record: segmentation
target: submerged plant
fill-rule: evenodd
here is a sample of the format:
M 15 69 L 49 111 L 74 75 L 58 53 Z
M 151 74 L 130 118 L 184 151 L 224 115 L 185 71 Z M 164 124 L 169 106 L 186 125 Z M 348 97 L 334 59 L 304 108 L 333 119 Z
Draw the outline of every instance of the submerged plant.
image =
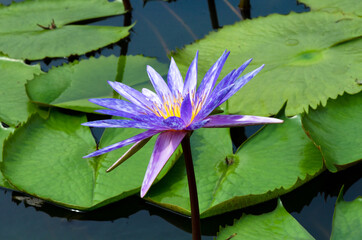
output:
M 135 153 L 154 135 L 159 133 L 141 188 L 141 197 L 144 197 L 163 167 L 182 141 L 189 183 L 192 219 L 194 224 L 194 220 L 198 218 L 198 208 L 196 187 L 191 154 L 189 137 L 192 131 L 202 127 L 209 128 L 230 127 L 274 123 L 282 123 L 283 121 L 278 119 L 265 117 L 238 115 L 211 115 L 214 110 L 227 100 L 259 72 L 264 65 L 239 78 L 239 76 L 252 60 L 247 61 L 237 69 L 232 71 L 224 77 L 215 88 L 215 83 L 230 52 L 225 51 L 209 70 L 204 77 L 197 90 L 197 69 L 198 51 L 188 70 L 184 82 L 179 70 L 172 58 L 167 78 L 167 84 L 159 74 L 151 67 L 147 66 L 147 72 L 156 93 L 148 89 L 142 89 L 142 93 L 124 84 L 117 82 L 109 82 L 112 88 L 129 101 L 109 98 L 99 99 L 90 99 L 91 102 L 110 109 L 111 110 L 97 110 L 97 112 L 131 119 L 132 120 L 116 119 L 111 119 L 88 122 L 82 125 L 93 127 L 137 128 L 148 129 L 147 131 L 89 154 L 84 158 L 97 156 L 130 144 L 135 143 L 125 154 L 108 169 L 110 171 Z

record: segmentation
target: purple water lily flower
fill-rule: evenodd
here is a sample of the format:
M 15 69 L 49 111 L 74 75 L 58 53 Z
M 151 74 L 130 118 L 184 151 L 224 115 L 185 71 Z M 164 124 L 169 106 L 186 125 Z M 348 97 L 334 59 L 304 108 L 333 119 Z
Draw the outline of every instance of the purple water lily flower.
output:
M 140 148 L 154 135 L 159 133 L 143 182 L 141 190 L 141 198 L 145 195 L 161 170 L 188 132 L 201 128 L 210 128 L 229 127 L 275 123 L 282 123 L 283 121 L 278 119 L 265 117 L 238 115 L 210 115 L 214 109 L 226 101 L 259 72 L 264 65 L 241 77 L 239 76 L 251 61 L 251 59 L 225 76 L 215 88 L 214 86 L 224 64 L 230 52 L 225 51 L 209 70 L 204 77 L 198 89 L 196 89 L 197 79 L 197 69 L 198 51 L 188 70 L 184 81 L 176 64 L 172 57 L 166 83 L 163 79 L 152 67 L 147 66 L 147 72 L 156 93 L 148 89 L 142 89 L 142 93 L 122 83 L 109 81 L 110 86 L 127 100 L 107 98 L 101 99 L 88 99 L 94 103 L 111 110 L 97 110 L 97 112 L 132 119 L 128 120 L 111 119 L 88 122 L 82 125 L 94 127 L 137 128 L 147 129 L 147 131 L 89 154 L 84 158 L 97 156 L 133 143 L 135 144 L 124 156 Z

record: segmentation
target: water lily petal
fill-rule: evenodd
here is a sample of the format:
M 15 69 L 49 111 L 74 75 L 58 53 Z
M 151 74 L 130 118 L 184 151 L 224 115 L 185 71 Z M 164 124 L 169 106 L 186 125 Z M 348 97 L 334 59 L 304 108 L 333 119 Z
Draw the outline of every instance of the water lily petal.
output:
M 98 150 L 94 152 L 83 157 L 84 158 L 94 157 L 100 155 L 117 149 L 128 145 L 142 140 L 153 136 L 154 135 L 158 134 L 160 131 L 152 130 L 148 130 L 148 131 L 141 133 L 130 138 L 114 144 L 108 146 L 104 148 Z
M 148 100 L 152 102 L 156 105 L 160 107 L 162 106 L 162 102 L 158 95 L 152 91 L 148 89 L 144 88 L 142 90 L 142 94 L 146 96 L 147 99 L 148 97 Z
M 111 128 L 134 128 L 149 129 L 160 130 L 164 130 L 169 129 L 164 126 L 161 125 L 157 126 L 153 123 L 146 122 L 134 120 L 125 120 L 111 119 L 108 119 L 104 120 L 100 120 L 83 123 L 81 124 L 84 126 L 94 127 Z
M 263 64 L 262 66 L 243 76 L 236 81 L 235 80 L 234 87 L 228 93 L 221 102 L 220 105 L 232 96 L 242 87 L 249 81 L 258 73 L 261 71 L 264 66 Z
M 127 118 L 129 118 L 134 119 L 132 118 L 136 116 L 136 115 L 128 113 L 129 112 L 122 111 L 110 110 L 104 109 L 100 109 L 102 110 L 95 110 L 95 112 L 103 114 L 117 116 Z
M 164 125 L 169 127 L 170 129 L 177 130 L 181 130 L 185 127 L 185 123 L 182 119 L 178 117 L 172 116 L 173 117 L 168 117 L 168 118 L 163 120 Z
M 222 79 L 219 83 L 215 88 L 214 91 L 219 91 L 223 89 L 227 86 L 234 83 L 238 78 L 238 77 L 245 69 L 250 63 L 252 60 L 251 58 L 244 63 L 237 69 L 232 71 Z
M 148 109 L 152 108 L 152 103 L 148 101 L 144 95 L 138 91 L 122 83 L 118 82 L 114 82 L 108 81 L 112 88 L 116 91 L 122 96 L 127 99 L 131 102 L 140 107 L 145 111 L 149 113 L 153 113 Z
M 181 142 L 184 137 L 187 133 L 186 131 L 167 131 L 161 133 L 158 137 L 156 141 L 154 149 L 142 184 L 140 197 L 144 197 L 147 192 L 158 175 L 168 160 L 174 152 Z
M 164 80 L 161 75 L 154 70 L 151 66 L 147 66 L 147 72 L 151 82 L 157 94 L 162 101 L 162 102 L 167 101 L 168 101 L 173 98 L 172 97 L 171 92 L 169 88 Z
M 237 69 L 236 69 L 235 73 L 235 77 L 238 78 L 239 76 L 245 69 L 250 63 L 253 59 L 251 57 L 250 59 L 246 61 Z
M 209 120 L 210 121 L 203 126 L 205 128 L 217 128 L 242 126 L 255 125 L 266 124 L 279 123 L 283 123 L 283 120 L 267 117 L 252 116 L 244 115 L 212 115 L 208 117 Z
M 168 86 L 172 93 L 175 98 L 176 98 L 182 94 L 183 92 L 183 85 L 184 85 L 182 76 L 173 58 L 174 57 L 171 57 L 171 61 L 168 73 L 167 80 Z
M 204 119 L 204 120 L 196 122 L 193 122 L 192 124 L 185 128 L 185 130 L 191 131 L 204 127 L 204 125 L 206 125 L 209 121 L 209 119 Z
M 129 149 L 114 163 L 106 170 L 106 172 L 110 172 L 111 171 L 124 162 L 132 156 L 142 148 L 151 138 L 151 137 L 147 138 L 146 138 L 137 142 Z
M 200 100 L 200 99 L 207 98 L 214 86 L 219 75 L 226 60 L 230 53 L 225 50 L 221 57 L 218 59 L 208 71 L 205 75 L 197 91 L 196 98 Z
M 153 115 L 138 115 L 132 118 L 133 119 L 139 121 L 148 122 L 149 124 L 156 125 L 160 125 L 160 124 L 162 125 L 164 119 L 161 117 L 160 117 Z
M 230 85 L 219 91 L 218 92 L 214 91 L 212 92 L 201 110 L 194 119 L 194 122 L 200 121 L 200 120 L 205 118 L 206 117 L 217 107 L 221 104 L 221 102 L 229 92 L 232 88 L 233 90 L 234 85 Z
M 235 78 L 235 72 L 236 70 L 234 69 L 225 76 L 214 89 L 213 92 L 218 92 L 230 85 L 235 83 L 233 82 L 235 82 L 237 78 Z
M 193 103 L 194 99 L 194 94 L 196 93 L 197 75 L 197 66 L 198 56 L 198 52 L 197 50 L 196 55 L 189 68 L 186 75 L 185 80 L 183 91 L 183 97 L 184 97 L 188 94 L 190 94 L 190 96 Z
M 192 117 L 192 113 L 193 109 L 191 102 L 190 95 L 188 94 L 183 101 L 181 107 L 181 117 L 187 126 L 190 122 Z
M 136 105 L 127 101 L 119 99 L 109 98 L 98 98 L 100 99 L 95 98 L 93 99 L 89 99 L 89 101 L 98 105 L 109 108 L 114 110 L 128 112 L 131 114 L 137 115 L 140 114 L 145 114 L 149 112 L 149 110 L 145 110 L 144 108 L 139 107 Z

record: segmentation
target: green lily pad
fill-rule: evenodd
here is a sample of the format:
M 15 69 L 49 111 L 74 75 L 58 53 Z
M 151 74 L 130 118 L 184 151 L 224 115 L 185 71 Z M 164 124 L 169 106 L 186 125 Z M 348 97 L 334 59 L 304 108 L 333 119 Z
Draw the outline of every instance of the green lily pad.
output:
M 285 123 L 276 125 L 268 125 L 242 145 L 234 155 L 232 151 L 231 141 L 227 129 L 199 129 L 191 136 L 191 145 L 197 183 L 201 218 L 219 214 L 262 202 L 290 191 L 306 182 L 321 172 L 323 165 L 321 154 L 306 135 L 301 127 L 300 116 L 290 119 L 283 117 Z M 159 183 L 152 187 L 146 199 L 157 204 L 181 213 L 189 215 L 190 211 L 187 178 L 183 159 L 180 159 L 166 176 Z
M 2 162 L 2 156 L 3 148 L 3 144 L 6 138 L 8 138 L 10 134 L 14 132 L 14 128 L 11 127 L 7 128 L 3 127 L 1 123 L 0 125 L 0 151 L 1 149 L 0 156 L 0 165 Z M 0 187 L 3 187 L 12 189 L 12 187 L 7 181 L 4 177 L 2 173 L 0 171 Z
M 245 239 L 249 240 L 256 239 L 314 239 L 285 209 L 282 205 L 280 199 L 277 207 L 274 211 L 260 215 L 243 215 L 240 220 L 235 221 L 234 225 L 221 228 L 217 239 L 233 239 L 231 240 Z M 337 200 L 333 220 L 331 240 L 344 239 L 359 239 L 362 234 L 362 223 L 361 219 L 362 199 L 360 196 L 351 202 L 344 202 L 343 197 L 342 190 Z
M 271 212 L 256 216 L 257 215 L 243 215 L 241 219 L 236 221 L 233 226 L 226 226 L 225 228 L 221 228 L 217 239 L 223 240 L 227 239 L 238 240 L 259 240 L 266 239 L 270 240 L 291 239 L 304 239 L 302 240 L 314 239 L 285 209 L 282 205 L 281 201 L 279 201 L 277 208 Z
M 79 125 L 87 120 L 84 114 L 70 115 L 53 110 L 46 121 L 37 115 L 33 115 L 25 124 L 17 129 L 4 143 L 2 171 L 6 179 L 18 189 L 29 194 L 67 207 L 84 210 L 96 208 L 129 196 L 138 192 L 140 188 L 152 151 L 155 138 L 148 143 L 142 150 L 109 174 L 105 170 L 126 151 L 128 146 L 94 158 L 85 159 L 81 157 L 96 150 L 96 145 L 89 128 Z M 104 133 L 99 146 L 104 147 L 139 133 L 140 129 L 107 129 Z M 163 176 L 172 165 L 179 155 L 175 153 L 159 177 Z
M 15 126 L 27 120 L 30 114 L 35 111 L 34 105 L 30 103 L 25 90 L 25 84 L 27 80 L 33 79 L 35 74 L 40 74 L 41 72 L 39 65 L 30 66 L 25 64 L 23 61 L 15 59 L 5 57 L 0 55 L 0 82 L 1 86 L 0 91 L 0 121 L 4 122 L 8 125 Z
M 141 56 L 130 56 L 118 58 L 114 56 L 106 57 L 101 56 L 100 58 L 92 58 L 78 62 L 71 63 L 60 67 L 52 68 L 46 75 L 42 75 L 37 77 L 26 85 L 27 91 L 30 99 L 36 103 L 55 106 L 75 110 L 87 112 L 92 112 L 100 107 L 88 101 L 89 98 L 94 98 L 113 97 L 113 90 L 107 82 L 116 80 L 124 83 L 139 90 L 144 87 L 150 88 L 150 82 L 146 70 L 146 65 L 151 65 L 162 74 L 167 73 L 167 66 L 158 62 L 154 59 Z
M 351 202 L 347 202 L 343 200 L 342 190 L 337 200 L 334 214 L 333 219 L 332 229 L 331 240 L 346 239 L 360 239 L 362 235 L 362 218 L 361 220 L 362 212 L 362 197 L 357 198 Z
M 32 1 L 28 0 L 20 3 L 13 3 L 9 6 L 0 5 L 0 51 L 14 58 L 29 59 L 41 59 L 45 57 L 63 57 L 75 54 L 83 54 L 92 50 L 95 50 L 115 42 L 127 36 L 131 27 L 116 27 L 69 25 L 68 24 L 84 20 L 126 13 L 122 1 L 109 2 L 105 0 L 81 0 L 77 1 L 65 0 L 42 0 Z M 48 27 L 52 29 L 43 29 Z
M 335 172 L 339 169 L 343 169 L 349 165 L 362 159 L 362 123 L 361 125 L 362 113 L 361 109 L 362 103 L 362 93 L 351 95 L 346 94 L 328 102 L 326 107 L 319 107 L 303 117 L 303 126 L 307 133 L 312 139 L 321 151 L 326 165 L 330 171 Z
M 342 12 L 345 14 L 347 13 L 351 13 L 356 15 L 360 17 L 362 17 L 362 2 L 357 0 L 358 1 L 348 0 L 317 0 L 319 1 L 311 0 L 300 0 L 299 2 L 303 3 L 307 5 L 311 8 L 312 11 L 320 10 L 330 12 Z
M 184 69 L 189 65 L 198 49 L 200 53 L 199 66 L 200 73 L 199 77 L 203 75 L 225 49 L 232 51 L 221 75 L 225 75 L 231 70 L 236 68 L 249 58 L 254 59 L 246 71 L 250 71 L 265 63 L 265 68 L 253 79 L 240 90 L 235 96 L 231 97 L 228 104 L 230 113 L 234 113 L 269 116 L 277 114 L 286 101 L 286 115 L 290 116 L 304 112 L 308 112 L 309 107 L 316 108 L 318 104 L 325 105 L 329 98 L 335 98 L 345 92 L 355 94 L 362 90 L 362 85 L 356 84 L 356 79 L 362 79 L 362 39 L 358 38 L 362 35 L 362 18 L 347 16 L 338 13 L 332 14 L 321 12 L 292 13 L 287 16 L 281 15 L 272 15 L 251 20 L 246 20 L 230 26 L 225 26 L 217 32 L 212 33 L 204 39 L 190 45 L 175 53 L 174 57 L 176 62 Z

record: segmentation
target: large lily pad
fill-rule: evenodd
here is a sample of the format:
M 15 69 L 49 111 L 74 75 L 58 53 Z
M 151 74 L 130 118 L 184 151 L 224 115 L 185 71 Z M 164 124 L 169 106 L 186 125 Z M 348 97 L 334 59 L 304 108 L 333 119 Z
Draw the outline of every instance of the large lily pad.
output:
M 127 147 L 94 158 L 86 159 L 81 158 L 97 149 L 89 128 L 79 124 L 87 121 L 84 115 L 69 115 L 54 110 L 46 121 L 37 115 L 33 115 L 31 119 L 13 133 L 4 143 L 2 171 L 6 179 L 18 189 L 27 193 L 70 208 L 83 209 L 95 208 L 131 195 L 139 191 L 153 148 L 153 141 L 149 143 L 139 152 L 121 166 L 107 174 L 106 169 L 126 151 Z M 103 147 L 134 135 L 140 132 L 140 130 L 130 129 L 106 129 L 99 145 Z M 179 154 L 175 153 L 164 170 L 168 170 Z M 160 177 L 166 173 L 164 171 Z
M 306 135 L 301 127 L 300 116 L 292 119 L 284 118 L 284 124 L 266 126 L 256 135 L 243 144 L 235 154 L 232 153 L 232 147 L 228 129 L 201 129 L 196 131 L 191 138 L 192 154 L 194 162 L 200 207 L 201 217 L 207 217 L 262 202 L 287 192 L 301 185 L 319 173 L 323 167 L 322 157 L 318 150 Z M 180 159 L 168 174 L 159 183 L 152 187 L 150 192 L 146 199 L 160 205 L 182 213 L 189 215 L 190 211 L 186 173 L 183 159 Z
M 342 190 L 337 200 L 334 214 L 333 219 L 332 229 L 331 240 L 348 239 L 360 239 L 362 235 L 362 218 L 361 220 L 362 212 L 362 197 L 357 198 L 351 202 L 347 202 L 343 200 Z
M 104 0 L 82 0 L 78 1 L 64 0 L 42 0 L 32 1 L 28 0 L 20 3 L 13 3 L 9 6 L 4 6 L 0 5 L 0 51 L 14 58 L 29 59 L 41 59 L 45 57 L 63 57 L 75 54 L 83 54 L 92 50 L 111 44 L 128 35 L 130 27 L 115 27 L 91 26 L 69 25 L 67 24 L 89 19 L 125 13 L 122 1 L 111 2 Z M 41 26 L 46 28 L 51 26 L 53 21 L 55 27 L 50 27 L 53 29 L 43 29 Z
M 299 0 L 299 2 L 303 3 L 309 6 L 313 11 L 316 10 L 320 10 L 330 12 L 338 12 L 336 11 L 342 12 L 345 14 L 351 13 L 356 15 L 362 17 L 362 1 L 356 0 L 317 0 L 319 1 L 311 0 Z
M 151 65 L 162 74 L 167 73 L 167 66 L 158 62 L 154 59 L 140 56 L 130 56 L 118 58 L 114 56 L 107 57 L 93 58 L 51 69 L 46 75 L 39 76 L 26 85 L 28 94 L 31 100 L 38 103 L 87 112 L 92 112 L 96 109 L 99 109 L 99 106 L 89 102 L 88 98 L 113 97 L 113 90 L 107 82 L 116 80 L 138 89 L 145 87 L 150 87 L 150 82 L 146 70 L 146 65 Z
M 322 12 L 311 12 L 299 14 L 293 12 L 287 16 L 275 15 L 241 22 L 212 33 L 204 39 L 192 44 L 174 54 L 177 63 L 184 65 L 183 70 L 190 63 L 195 54 L 196 50 L 200 50 L 199 71 L 204 74 L 226 48 L 231 51 L 230 57 L 226 63 L 222 75 L 241 65 L 245 61 L 250 58 L 254 58 L 253 62 L 246 71 L 250 71 L 258 66 L 265 64 L 265 68 L 235 95 L 229 101 L 229 112 L 236 113 L 258 115 L 274 115 L 279 111 L 285 102 L 287 102 L 286 111 L 288 117 L 308 110 L 309 107 L 316 108 L 318 104 L 325 105 L 329 98 L 335 98 L 345 92 L 352 94 L 362 91 L 362 86 L 356 83 L 356 79 L 362 79 L 362 38 L 362 19 L 337 13 L 333 14 Z
M 35 74 L 40 74 L 41 72 L 39 65 L 32 66 L 26 65 L 23 61 L 9 58 L 0 55 L 0 82 L 1 86 L 0 91 L 0 121 L 4 122 L 8 125 L 16 126 L 16 125 L 27 120 L 30 114 L 34 112 L 34 107 L 32 103 L 30 103 L 25 90 L 25 84 L 27 80 L 33 79 Z
M 270 240 L 291 239 L 304 239 L 302 240 L 314 239 L 285 209 L 282 205 L 280 200 L 277 207 L 274 211 L 257 216 L 258 215 L 243 215 L 241 219 L 235 222 L 233 226 L 226 226 L 225 228 L 221 228 L 217 238 L 221 240 L 227 239 L 238 240 L 261 240 L 266 239 Z
M 362 103 L 362 93 L 351 95 L 346 94 L 328 102 L 326 107 L 319 107 L 303 117 L 303 125 L 306 131 L 321 151 L 328 169 L 333 172 L 345 167 L 362 159 L 362 123 L 361 125 L 362 113 L 361 109 Z

